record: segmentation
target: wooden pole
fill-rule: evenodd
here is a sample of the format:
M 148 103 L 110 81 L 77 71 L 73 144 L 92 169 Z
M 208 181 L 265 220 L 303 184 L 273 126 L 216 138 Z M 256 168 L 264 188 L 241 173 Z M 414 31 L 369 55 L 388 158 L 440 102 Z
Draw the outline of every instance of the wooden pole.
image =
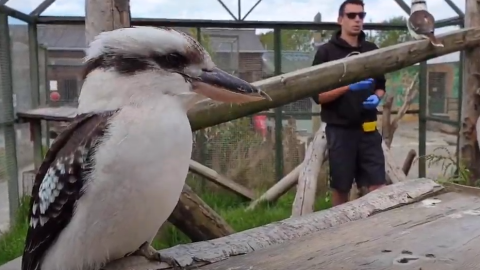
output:
M 444 44 L 444 48 L 432 48 L 428 40 L 411 41 L 375 50 L 352 57 L 337 60 L 273 77 L 254 83 L 268 94 L 273 99 L 236 105 L 232 104 L 227 104 L 211 101 L 203 102 L 191 110 L 188 114 L 193 131 L 216 125 L 293 102 L 313 95 L 324 89 L 333 89 L 365 78 L 377 76 L 404 68 L 422 61 L 480 45 L 480 27 L 462 29 L 438 36 L 438 40 Z
M 313 212 L 315 203 L 316 196 L 318 175 L 319 175 L 321 168 L 326 156 L 327 144 L 325 130 L 326 124 L 322 122 L 321 126 L 316 133 L 313 140 L 308 147 L 303 163 L 302 161 L 303 166 L 299 176 L 296 195 L 292 209 L 292 217 L 302 216 Z
M 472 174 L 472 181 L 468 184 L 474 184 L 473 181 L 480 178 L 480 155 L 477 136 L 476 136 L 476 124 L 480 114 L 479 110 L 480 102 L 479 98 L 480 78 L 480 48 L 477 46 L 465 50 L 464 73 L 463 81 L 464 80 L 462 92 L 463 96 L 462 100 L 460 133 L 459 136 L 460 161 L 469 169 Z M 480 3 L 476 0 L 466 0 L 464 27 L 480 27 Z
M 130 0 L 86 0 L 86 10 L 85 8 L 86 15 L 85 20 L 86 38 L 87 43 L 90 43 L 99 33 L 120 28 L 131 27 Z

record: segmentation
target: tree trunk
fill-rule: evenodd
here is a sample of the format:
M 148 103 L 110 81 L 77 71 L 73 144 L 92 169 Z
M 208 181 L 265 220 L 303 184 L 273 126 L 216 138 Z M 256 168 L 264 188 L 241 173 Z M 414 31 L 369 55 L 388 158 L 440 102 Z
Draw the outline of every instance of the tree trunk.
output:
M 461 119 L 459 145 L 461 162 L 469 169 L 472 174 L 471 178 L 470 185 L 474 185 L 475 180 L 480 178 L 480 155 L 478 141 L 475 135 L 476 131 L 476 124 L 480 114 L 479 110 L 480 104 L 479 92 L 480 84 L 480 47 L 476 46 L 465 50 L 464 73 L 463 93 L 461 107 Z M 480 27 L 480 3 L 476 0 L 467 0 L 465 7 L 465 27 Z
M 193 242 L 209 240 L 229 235 L 235 231 L 225 222 L 223 218 L 214 211 L 194 193 L 188 185 L 185 185 L 183 189 L 182 194 L 178 203 L 168 220 L 172 224 L 188 236 Z
M 306 153 L 302 169 L 299 176 L 296 195 L 292 211 L 292 217 L 304 215 L 313 212 L 316 199 L 317 182 L 321 167 L 325 159 L 327 146 L 325 130 L 326 124 L 322 123 L 320 127 L 317 131 L 313 140 L 309 146 Z

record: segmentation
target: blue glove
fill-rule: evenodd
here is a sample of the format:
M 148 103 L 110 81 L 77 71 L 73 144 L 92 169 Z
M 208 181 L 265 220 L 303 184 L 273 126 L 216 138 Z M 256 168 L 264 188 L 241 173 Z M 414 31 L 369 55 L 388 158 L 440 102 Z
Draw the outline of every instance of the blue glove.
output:
M 377 95 L 373 94 L 374 95 L 370 95 L 363 103 L 364 108 L 367 109 L 374 109 L 378 106 L 380 102 L 380 98 Z
M 372 78 L 368 79 L 355 83 L 349 85 L 349 90 L 352 91 L 358 91 L 371 89 L 374 83 L 374 79 L 370 79 Z

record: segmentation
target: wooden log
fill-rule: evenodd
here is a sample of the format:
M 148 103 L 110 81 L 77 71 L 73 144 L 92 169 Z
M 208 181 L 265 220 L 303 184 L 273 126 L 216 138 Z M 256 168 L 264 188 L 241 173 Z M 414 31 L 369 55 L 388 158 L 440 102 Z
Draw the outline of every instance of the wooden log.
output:
M 380 212 L 415 202 L 442 191 L 443 187 L 434 181 L 427 179 L 416 179 L 388 186 L 368 194 L 357 200 L 329 209 L 313 213 L 309 215 L 288 219 L 234 234 L 226 237 L 203 242 L 181 245 L 160 251 L 163 254 L 173 256 L 182 267 L 196 267 L 224 260 L 234 256 L 241 255 L 310 235 L 319 231 L 355 220 L 362 219 Z M 137 270 L 156 269 L 164 269 L 166 265 L 148 261 L 142 257 L 129 257 L 107 266 L 104 270 L 116 270 L 133 269 Z
M 209 240 L 226 236 L 236 232 L 224 221 L 225 220 L 214 211 L 199 197 L 191 189 L 188 185 L 185 185 L 183 189 L 182 194 L 176 207 L 170 216 L 168 221 L 188 236 L 193 242 Z
M 406 176 L 404 172 L 396 165 L 392 155 L 389 148 L 383 140 L 382 145 L 382 146 L 385 158 L 385 165 L 386 175 L 389 180 L 393 183 L 397 183 L 406 180 Z
M 407 177 L 409 172 L 417 154 L 415 150 L 413 149 L 411 149 L 408 153 L 403 165 L 402 168 L 403 173 L 404 173 Z
M 270 188 L 263 194 L 257 199 L 252 202 L 246 209 L 247 211 L 255 209 L 256 206 L 262 202 L 266 201 L 271 202 L 276 200 L 286 193 L 286 192 L 297 184 L 299 175 L 303 167 L 303 163 L 298 165 L 298 166 Z
M 394 95 L 388 95 L 387 93 L 387 96 L 383 105 L 382 116 L 382 137 L 385 142 L 386 142 L 387 146 L 390 146 L 391 142 L 388 141 L 390 137 L 391 119 L 391 112 L 394 99 Z
M 409 86 L 405 91 L 404 96 L 404 101 L 401 107 L 398 111 L 395 117 L 390 123 L 389 127 L 388 138 L 385 140 L 388 147 L 390 148 L 393 140 L 394 134 L 398 126 L 399 121 L 403 118 L 406 112 L 409 108 L 415 97 L 418 92 L 418 88 L 415 87 L 418 80 L 419 74 L 417 72 Z
M 439 41 L 446 47 L 433 49 L 427 40 L 420 40 L 407 42 L 383 48 L 351 57 L 329 62 L 319 65 L 302 69 L 289 73 L 273 77 L 254 83 L 268 94 L 273 99 L 236 105 L 207 101 L 199 104 L 189 112 L 189 118 L 194 131 L 236 119 L 293 102 L 313 95 L 324 89 L 332 89 L 366 78 L 376 76 L 404 68 L 419 62 L 457 51 L 462 50 L 480 45 L 480 27 L 475 28 L 466 28 L 438 36 Z
M 109 31 L 120 28 L 131 27 L 130 4 L 130 0 L 85 0 L 86 8 L 85 26 L 86 32 L 86 40 L 88 44 L 101 32 Z
M 230 191 L 231 191 L 245 199 L 250 200 L 254 200 L 255 197 L 254 192 L 221 174 L 217 173 L 216 171 L 205 166 L 191 159 L 190 164 L 190 171 L 203 177 L 225 188 Z
M 317 182 L 321 167 L 325 159 L 325 153 L 327 149 L 327 144 L 325 130 L 326 124 L 322 123 L 320 127 L 315 134 L 314 138 L 307 149 L 304 161 L 302 162 L 303 166 L 298 179 L 297 191 L 292 210 L 292 217 L 300 216 L 311 213 L 313 212 L 316 199 Z
M 241 255 L 313 234 L 322 230 L 343 224 L 352 221 L 362 219 L 383 211 L 413 203 L 443 191 L 443 187 L 434 181 L 423 178 L 410 180 L 385 187 L 370 193 L 354 201 L 308 215 L 272 223 L 261 227 L 255 228 L 213 240 L 180 245 L 160 251 L 161 253 L 175 258 L 181 266 L 199 267 L 203 265 L 225 260 L 231 257 Z M 162 269 L 169 267 L 164 264 L 148 261 L 144 257 L 132 256 L 109 264 L 104 270 L 133 270 Z M 0 267 L 0 270 L 20 270 L 20 258 Z
M 463 76 L 464 82 L 462 92 L 461 115 L 461 121 L 459 137 L 460 161 L 469 169 L 472 174 L 472 178 L 469 184 L 473 185 L 475 180 L 480 178 L 480 154 L 478 142 L 476 134 L 476 124 L 480 114 L 478 107 L 480 107 L 480 99 L 477 92 L 480 88 L 480 62 L 477 60 L 480 59 L 480 46 L 465 49 L 464 69 Z M 465 27 L 480 27 L 480 3 L 476 0 L 467 0 L 465 6 L 465 19 L 464 23 Z

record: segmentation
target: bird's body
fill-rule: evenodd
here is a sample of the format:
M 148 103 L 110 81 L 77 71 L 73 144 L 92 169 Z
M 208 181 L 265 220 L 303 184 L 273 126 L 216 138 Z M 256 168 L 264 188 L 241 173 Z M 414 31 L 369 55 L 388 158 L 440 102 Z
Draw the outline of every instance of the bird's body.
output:
M 95 159 L 109 161 L 104 164 L 97 163 L 96 167 L 103 170 L 91 172 L 94 177 L 103 180 L 86 184 L 85 194 L 78 200 L 76 213 L 68 226 L 63 230 L 58 239 L 48 252 L 41 269 L 54 270 L 96 269 L 107 261 L 118 259 L 139 248 L 143 243 L 152 241 L 158 230 L 172 212 L 177 203 L 188 172 L 188 166 L 192 148 L 192 136 L 188 119 L 177 102 L 171 98 L 165 97 L 160 106 L 124 107 L 111 119 L 105 140 L 98 146 L 98 150 L 95 154 Z M 107 193 L 114 194 L 108 201 L 100 203 Z M 108 152 L 100 149 L 114 149 Z M 93 206 L 91 202 L 99 202 Z M 71 256 L 67 254 L 83 254 Z
M 426 0 L 412 0 L 411 5 L 411 10 L 410 15 L 407 21 L 407 27 L 411 36 L 417 40 L 425 39 L 429 39 L 432 45 L 436 47 L 444 47 L 436 38 L 434 34 L 435 28 L 435 20 L 432 14 L 428 12 Z
M 249 84 L 216 70 L 209 56 L 194 40 L 171 29 L 141 28 L 129 28 L 101 34 L 87 52 L 85 79 L 79 99 L 78 115 L 75 120 L 53 143 L 37 173 L 32 193 L 30 224 L 22 261 L 22 270 L 98 270 L 108 262 L 123 257 L 136 251 L 146 243 L 151 243 L 161 225 L 166 221 L 178 202 L 188 171 L 192 148 L 192 132 L 186 112 L 197 102 L 205 98 L 199 92 L 226 100 L 235 100 L 237 94 L 222 96 L 223 90 L 217 88 L 223 84 L 240 93 L 253 93 Z

